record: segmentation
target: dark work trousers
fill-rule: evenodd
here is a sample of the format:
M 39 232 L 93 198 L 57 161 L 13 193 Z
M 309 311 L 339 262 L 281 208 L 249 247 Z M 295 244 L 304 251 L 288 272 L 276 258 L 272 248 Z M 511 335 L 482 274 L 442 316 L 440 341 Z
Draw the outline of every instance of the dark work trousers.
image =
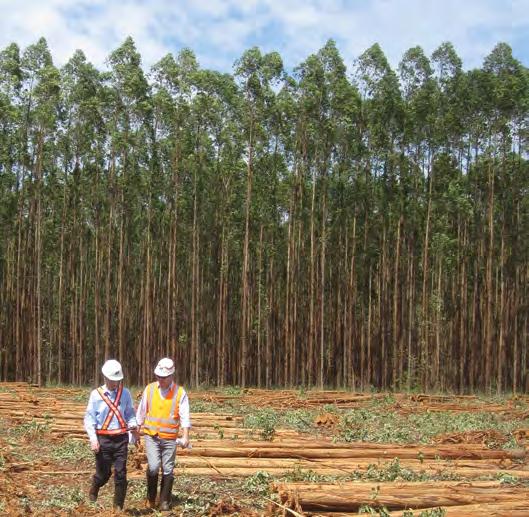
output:
M 126 485 L 126 468 L 129 438 L 128 433 L 118 435 L 98 435 L 98 439 L 100 444 L 100 451 L 95 455 L 96 459 L 96 472 L 94 476 L 95 483 L 100 487 L 106 484 L 111 475 L 112 464 L 114 464 L 114 479 L 115 485 Z

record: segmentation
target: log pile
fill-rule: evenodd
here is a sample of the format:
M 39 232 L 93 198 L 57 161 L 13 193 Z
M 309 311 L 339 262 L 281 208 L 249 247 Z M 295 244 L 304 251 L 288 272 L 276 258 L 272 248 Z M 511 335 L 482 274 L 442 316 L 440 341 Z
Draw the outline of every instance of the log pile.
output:
M 529 488 L 502 484 L 497 482 L 457 482 L 381 483 L 349 482 L 340 484 L 286 483 L 275 484 L 273 488 L 279 495 L 280 500 L 283 505 L 298 512 L 318 515 L 359 514 L 362 507 L 385 508 L 390 511 L 390 515 L 402 515 L 405 510 L 413 510 L 418 515 L 422 511 L 440 508 L 457 509 L 457 513 L 453 511 L 447 515 L 478 515 L 476 511 L 480 509 L 483 515 L 498 515 L 489 511 L 495 507 L 501 512 L 524 509 L 521 504 L 529 499 Z M 529 513 L 526 505 L 525 516 Z M 505 515 L 512 515 L 508 513 L 499 513 Z
M 359 393 L 343 391 L 310 391 L 252 389 L 248 388 L 236 393 L 230 393 L 220 390 L 195 391 L 191 393 L 192 400 L 218 404 L 243 405 L 281 409 L 316 409 L 329 404 L 341 409 L 366 407 L 374 403 L 395 400 L 390 409 L 406 414 L 426 411 L 431 412 L 445 411 L 454 412 L 466 412 L 483 411 L 501 414 L 524 416 L 528 411 L 518 408 L 517 404 L 521 402 L 525 404 L 529 403 L 529 397 L 517 396 L 510 399 L 503 405 L 484 400 L 472 395 L 458 395 L 404 394 L 400 393 L 391 395 L 391 400 L 385 393 Z M 88 390 L 68 387 L 42 388 L 24 383 L 5 383 L 0 383 L 0 395 L 9 393 L 29 399 L 47 399 L 51 401 L 68 401 L 84 395 L 88 398 Z M 133 393 L 137 399 L 141 396 L 141 391 Z
M 529 512 L 525 499 L 519 500 L 505 501 L 498 503 L 482 503 L 457 506 L 453 506 L 443 507 L 445 517 L 529 517 Z M 406 513 L 402 511 L 390 512 L 388 516 L 395 517 L 406 517 Z M 415 510 L 413 514 L 419 516 L 423 512 L 431 511 L 433 508 L 423 508 Z M 333 513 L 332 516 L 337 517 L 337 514 Z M 357 514 L 364 516 L 366 514 Z
M 323 391 L 302 393 L 291 390 L 279 390 L 245 389 L 239 394 L 227 394 L 220 391 L 193 392 L 193 399 L 218 404 L 229 404 L 262 406 L 277 409 L 303 409 L 318 408 L 325 405 L 332 405 L 343 409 L 364 407 L 376 400 L 383 400 L 387 396 L 383 394 L 370 394 L 339 391 Z
M 339 391 L 308 391 L 303 393 L 290 390 L 279 390 L 245 389 L 241 394 L 230 395 L 219 391 L 206 391 L 193 393 L 193 399 L 219 404 L 229 403 L 234 404 L 262 406 L 278 409 L 304 409 L 319 408 L 325 405 L 332 405 L 341 409 L 369 407 L 373 403 L 394 399 L 394 403 L 391 409 L 405 414 L 424 411 L 436 412 L 445 411 L 455 412 L 476 411 L 484 411 L 501 414 L 505 413 L 510 415 L 516 412 L 516 403 L 521 398 L 511 399 L 504 405 L 481 400 L 477 396 L 469 395 L 455 395 L 451 396 L 422 394 L 393 394 L 390 399 L 386 393 L 374 393 L 370 394 Z
M 470 480 L 506 473 L 520 479 L 529 479 L 529 469 L 525 459 L 525 450 L 490 449 L 489 435 L 475 434 L 457 438 L 444 437 L 431 446 L 364 443 L 334 443 L 329 439 L 300 434 L 292 430 L 278 429 L 270 441 L 259 440 L 259 432 L 245 428 L 242 416 L 213 412 L 193 414 L 193 450 L 179 451 L 177 473 L 221 478 L 244 477 L 263 471 L 275 476 L 302 471 L 310 471 L 321 476 L 348 476 L 378 469 L 390 469 L 397 457 L 401 469 L 432 476 L 448 475 Z M 0 419 L 6 419 L 11 427 L 31 423 L 42 424 L 54 440 L 72 439 L 87 441 L 82 422 L 88 392 L 66 388 L 40 389 L 22 384 L 0 384 Z M 380 495 L 376 500 L 377 504 L 389 504 L 394 516 L 408 507 L 431 508 L 430 504 L 446 504 L 454 510 L 464 506 L 464 513 L 447 513 L 447 515 L 475 515 L 484 504 L 494 508 L 507 508 L 518 513 L 518 498 L 521 488 L 474 481 L 465 485 L 433 483 L 431 491 L 426 484 L 403 485 L 378 483 Z M 285 503 L 307 512 L 356 514 L 360 504 L 373 503 L 373 484 L 361 483 L 328 488 L 324 485 L 281 485 L 278 489 Z M 368 404 L 373 396 L 334 392 L 312 393 L 303 399 L 294 391 L 266 392 L 259 390 L 249 390 L 237 398 L 259 399 L 259 406 L 282 405 L 296 407 L 296 400 L 306 404 L 327 404 L 331 400 L 339 404 Z M 11 457 L 5 468 L 13 476 L 29 470 L 44 475 L 87 475 L 86 464 L 58 467 L 45 462 L 18 463 Z M 146 459 L 142 450 L 133 448 L 129 464 L 131 479 L 144 477 Z M 425 398 L 412 399 L 402 396 L 399 403 L 428 407 L 428 404 L 450 404 L 455 399 Z M 218 392 L 199 392 L 191 397 L 225 396 Z M 479 404 L 478 399 L 461 399 L 461 404 Z

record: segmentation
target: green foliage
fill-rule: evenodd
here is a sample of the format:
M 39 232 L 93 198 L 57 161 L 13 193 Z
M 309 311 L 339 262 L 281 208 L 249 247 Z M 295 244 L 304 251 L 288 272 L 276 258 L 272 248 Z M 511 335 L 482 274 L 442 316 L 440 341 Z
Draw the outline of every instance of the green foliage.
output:
M 87 441 L 69 440 L 64 440 L 52 449 L 51 456 L 54 460 L 61 461 L 67 461 L 76 462 L 93 458 L 94 454 L 90 449 Z
M 218 433 L 219 439 L 221 439 L 221 441 L 224 437 L 224 430 L 218 423 L 214 424 L 214 428 L 217 433 Z
M 14 393 L 14 390 L 11 389 L 7 387 L 1 386 L 0 387 L 0 393 Z
M 238 386 L 228 386 L 224 388 L 221 391 L 227 395 L 234 396 L 239 396 L 243 394 L 243 390 Z
M 129 480 L 127 490 L 127 499 L 137 502 L 145 500 L 146 494 L 146 488 L 144 480 Z
M 298 466 L 293 469 L 285 473 L 282 477 L 285 480 L 289 482 L 323 482 L 327 480 L 327 477 L 319 474 L 310 469 L 304 469 Z
M 16 426 L 12 427 L 8 430 L 8 433 L 13 436 L 20 436 L 26 439 L 36 439 L 42 436 L 49 431 L 49 424 L 45 422 L 44 423 L 33 419 L 29 421 Z
M 220 404 L 213 402 L 209 402 L 200 400 L 192 401 L 192 411 L 196 413 L 210 413 L 222 410 L 225 412 L 229 412 L 233 411 L 233 406 L 230 404 L 226 405 L 224 404 Z
M 505 420 L 495 413 L 473 411 L 469 412 L 422 412 L 403 416 L 395 411 L 386 411 L 378 409 L 362 408 L 357 410 L 345 411 L 339 425 L 341 439 L 348 441 L 358 441 L 406 443 L 430 443 L 432 438 L 440 434 L 489 429 L 496 430 L 508 435 L 520 425 L 520 421 L 514 420 Z M 510 442 L 514 447 L 514 442 Z
M 89 397 L 89 392 L 87 391 L 85 392 L 83 392 L 75 393 L 72 398 L 72 401 L 77 402 L 87 402 Z
M 86 502 L 86 498 L 84 492 L 78 487 L 52 486 L 47 488 L 47 497 L 41 504 L 42 508 L 70 511 L 74 509 L 82 503 Z
M 265 472 L 258 472 L 247 478 L 244 484 L 245 490 L 252 494 L 261 496 L 265 496 L 270 494 L 270 485 L 272 481 L 272 477 L 269 473 Z
M 517 484 L 521 481 L 515 476 L 513 476 L 508 473 L 499 473 L 497 477 L 499 481 L 503 484 Z
M 223 497 L 223 493 L 227 490 L 231 493 L 236 493 L 240 491 L 240 481 L 223 480 L 219 481 L 210 480 L 194 476 L 189 477 L 183 476 L 176 476 L 173 491 L 173 496 L 175 504 L 174 511 L 183 516 L 208 515 L 211 507 Z
M 279 419 L 276 411 L 271 409 L 265 409 L 259 410 L 260 409 L 254 411 L 245 417 L 243 426 L 245 427 L 259 431 L 260 437 L 264 440 L 272 440 L 275 434 Z
M 425 480 L 425 475 L 402 467 L 398 458 L 394 458 L 388 466 L 382 468 L 375 464 L 369 465 L 367 471 L 361 476 L 365 479 L 372 481 L 386 482 L 393 481 L 421 481 Z

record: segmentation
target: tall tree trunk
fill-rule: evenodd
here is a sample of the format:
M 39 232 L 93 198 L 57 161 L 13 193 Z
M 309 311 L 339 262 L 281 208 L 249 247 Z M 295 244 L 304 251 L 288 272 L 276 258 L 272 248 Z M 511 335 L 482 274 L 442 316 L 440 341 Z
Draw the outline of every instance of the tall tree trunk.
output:
M 429 301 L 427 288 L 429 276 L 429 257 L 430 235 L 430 226 L 432 201 L 433 173 L 428 166 L 428 196 L 426 222 L 424 237 L 423 251 L 422 272 L 423 277 L 422 284 L 422 300 L 421 327 L 421 352 L 422 388 L 426 390 L 429 386 L 429 380 L 426 367 L 428 363 L 429 351 L 429 332 L 430 328 L 429 321 Z
M 36 236 L 35 240 L 36 252 L 36 321 L 37 373 L 37 382 L 40 387 L 42 383 L 42 298 L 42 216 L 42 178 L 44 135 L 40 131 L 38 139 L 38 144 L 36 172 L 37 206 L 36 221 Z
M 492 387 L 492 355 L 493 333 L 493 261 L 494 235 L 493 217 L 494 213 L 494 176 L 492 163 L 490 163 L 488 173 L 488 184 L 489 188 L 488 207 L 488 249 L 486 263 L 486 302 L 485 325 L 485 339 L 486 343 L 485 362 L 485 384 L 489 392 Z
M 241 321 L 240 374 L 239 376 L 242 387 L 245 387 L 247 382 L 247 365 L 248 343 L 249 303 L 249 252 L 250 230 L 250 218 L 252 195 L 253 171 L 253 151 L 254 114 L 252 111 L 250 119 L 250 126 L 248 146 L 247 178 L 246 185 L 245 216 L 245 227 L 243 251 L 243 268 L 242 266 Z

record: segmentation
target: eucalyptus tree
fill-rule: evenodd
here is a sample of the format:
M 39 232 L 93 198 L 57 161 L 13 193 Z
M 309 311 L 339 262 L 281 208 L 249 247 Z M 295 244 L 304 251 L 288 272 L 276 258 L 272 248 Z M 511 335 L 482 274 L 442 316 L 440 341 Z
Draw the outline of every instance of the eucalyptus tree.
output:
M 229 322 L 230 316 L 230 299 L 237 291 L 237 284 L 233 277 L 232 261 L 236 262 L 237 244 L 234 240 L 238 222 L 242 220 L 241 209 L 243 205 L 244 183 L 244 140 L 240 130 L 241 126 L 240 113 L 242 97 L 232 76 L 215 72 L 202 72 L 199 77 L 199 81 L 202 102 L 195 107 L 200 110 L 205 132 L 208 136 L 208 173 L 202 175 L 201 183 L 204 236 L 202 240 L 206 245 L 201 253 L 207 266 L 206 272 L 212 280 L 202 282 L 208 289 L 203 299 L 211 301 L 196 316 L 198 320 L 203 320 L 199 314 L 207 312 L 209 320 L 203 321 L 204 331 L 208 334 L 205 340 L 210 346 L 204 347 L 206 352 L 202 368 L 206 376 L 205 382 L 215 382 L 221 385 L 235 381 L 237 375 L 228 367 L 234 361 L 235 351 L 229 345 L 233 338 L 230 332 Z
M 92 365 L 93 379 L 99 376 L 100 350 L 100 319 L 101 305 L 99 288 L 89 287 L 99 285 L 102 279 L 101 252 L 103 207 L 106 201 L 106 193 L 104 176 L 106 131 L 102 111 L 102 89 L 101 74 L 86 58 L 82 51 L 76 51 L 61 71 L 61 108 L 60 131 L 57 146 L 58 161 L 61 170 L 54 188 L 57 192 L 54 211 L 60 233 L 54 237 L 59 241 L 58 271 L 56 275 L 57 331 L 54 338 L 57 349 L 57 380 L 83 383 Z M 69 332 L 66 331 L 65 322 L 69 322 Z M 70 377 L 65 377 L 65 370 L 69 371 Z M 72 366 L 68 369 L 64 368 L 65 363 Z M 65 346 L 70 341 L 71 347 Z
M 516 132 L 525 109 L 528 92 L 527 76 L 520 62 L 513 57 L 511 48 L 506 43 L 499 43 L 486 58 L 483 65 L 484 82 L 487 89 L 486 116 L 488 120 L 489 139 L 488 160 L 488 235 L 487 278 L 486 349 L 488 360 L 487 382 L 490 387 L 493 381 L 493 365 L 496 366 L 495 382 L 498 393 L 505 389 L 506 358 L 505 347 L 507 327 L 504 323 L 510 319 L 507 313 L 507 295 L 508 285 L 506 266 L 512 245 L 508 238 L 507 226 L 516 222 L 508 220 L 512 213 L 514 194 L 510 177 L 520 161 L 513 159 L 514 141 L 517 137 Z M 496 285 L 492 286 L 493 278 Z
M 110 142 L 109 170 L 110 208 L 108 219 L 107 248 L 107 266 L 105 284 L 104 356 L 116 355 L 128 365 L 125 342 L 136 338 L 137 358 L 142 366 L 140 377 L 144 382 L 148 377 L 148 366 L 151 362 L 152 341 L 156 339 L 153 326 L 154 306 L 153 291 L 154 273 L 152 236 L 154 160 L 153 152 L 152 109 L 149 84 L 141 66 L 141 58 L 129 36 L 121 46 L 112 52 L 109 58 L 110 72 L 107 86 L 109 115 L 107 120 Z M 115 287 L 117 303 L 117 350 L 112 347 L 111 309 L 112 303 L 112 251 L 117 236 L 118 260 Z M 143 307 L 127 307 L 127 300 L 135 300 L 138 296 L 143 300 Z M 137 253 L 143 257 L 142 263 L 130 264 L 129 257 Z M 134 285 L 133 280 L 141 278 L 141 286 Z M 133 324 L 141 320 L 141 331 Z M 136 308 L 135 318 L 130 318 Z
M 43 274 L 46 281 L 42 257 L 52 246 L 52 242 L 43 242 L 44 213 L 43 209 L 46 179 L 55 169 L 54 154 L 55 134 L 58 110 L 60 77 L 58 71 L 54 66 L 46 41 L 42 37 L 37 43 L 28 47 L 22 55 L 21 66 L 23 80 L 22 89 L 22 102 L 24 111 L 23 130 L 24 137 L 22 154 L 23 182 L 30 195 L 27 220 L 23 214 L 25 206 L 21 202 L 18 225 L 24 224 L 26 232 L 26 243 L 19 242 L 19 250 L 23 245 L 27 254 L 32 257 L 31 263 L 21 276 L 26 288 L 29 301 L 26 314 L 29 321 L 27 339 L 30 362 L 30 371 L 24 369 L 35 382 L 42 383 L 42 359 L 44 318 L 43 297 Z
M 7 378 L 10 358 L 19 356 L 19 341 L 12 339 L 19 329 L 19 314 L 14 306 L 19 296 L 19 291 L 16 283 L 15 266 L 18 246 L 16 228 L 14 223 L 17 219 L 17 205 L 20 192 L 20 153 L 21 119 L 20 98 L 22 82 L 22 72 L 20 64 L 20 48 L 13 43 L 0 52 L 0 234 L 4 237 L 0 241 L 0 283 L 1 287 L 0 300 L 1 319 L 0 328 L 0 372 Z
M 434 182 L 432 163 L 433 165 L 437 152 L 434 142 L 434 131 L 436 120 L 436 103 L 438 99 L 432 68 L 428 59 L 420 47 L 415 47 L 406 52 L 399 66 L 406 104 L 405 144 L 412 169 L 403 173 L 411 176 L 408 181 L 414 192 L 421 192 L 425 180 L 428 193 L 427 197 L 422 260 L 422 279 L 420 325 L 421 353 L 419 367 L 422 373 L 422 384 L 429 383 L 428 375 L 432 374 L 436 379 L 440 363 L 440 335 L 437 333 L 435 354 L 430 349 L 431 334 L 439 330 L 433 324 L 430 309 L 428 286 L 430 278 L 430 258 L 432 210 L 433 203 L 432 194 Z M 431 354 L 435 357 L 434 372 L 429 372 L 427 366 Z M 408 368 L 411 368 L 411 350 L 408 350 Z M 401 225 L 406 223 L 405 219 L 400 219 Z M 411 379 L 411 371 L 408 369 L 408 378 Z
M 251 291 L 250 268 L 250 249 L 253 181 L 255 165 L 261 150 L 266 148 L 266 140 L 268 136 L 265 130 L 264 122 L 276 95 L 271 87 L 281 78 L 283 70 L 282 61 L 279 54 L 275 52 L 263 55 L 258 48 L 254 47 L 243 54 L 236 64 L 235 74 L 240 82 L 244 100 L 242 107 L 242 128 L 246 142 L 246 160 L 247 164 L 243 246 L 241 276 L 240 361 L 239 380 L 241 385 L 245 387 L 248 376 L 249 336 L 251 324 L 251 317 L 250 304 L 252 295 Z
M 385 386 L 388 381 L 386 368 L 388 350 L 385 323 L 386 319 L 384 306 L 386 297 L 384 277 L 384 272 L 387 266 L 390 237 L 388 227 L 393 226 L 389 218 L 391 212 L 387 210 L 379 211 L 378 206 L 387 206 L 392 202 L 397 176 L 395 154 L 402 138 L 404 108 L 398 78 L 377 43 L 360 56 L 357 63 L 356 77 L 363 100 L 361 114 L 362 142 L 365 147 L 363 166 L 365 178 L 366 198 L 364 205 L 364 219 L 363 223 L 364 239 L 362 262 L 365 281 L 364 290 L 367 294 L 367 303 L 364 303 L 366 324 L 361 340 L 360 378 L 363 387 L 374 382 Z M 367 244 L 379 240 L 381 235 L 382 241 L 373 246 Z M 373 339 L 381 346 L 373 347 Z
M 320 385 L 335 383 L 339 385 L 355 385 L 353 361 L 354 336 L 352 329 L 356 323 L 355 295 L 358 281 L 355 271 L 356 249 L 356 230 L 359 199 L 356 187 L 360 173 L 362 147 L 359 128 L 361 102 L 358 90 L 347 78 L 345 65 L 333 41 L 329 41 L 318 54 L 323 64 L 325 81 L 327 87 L 328 109 L 325 114 L 325 133 L 327 140 L 328 170 L 324 192 L 324 207 L 321 226 L 323 248 L 321 256 L 322 270 L 325 274 L 325 264 L 328 264 L 327 282 L 322 279 L 321 290 L 328 293 L 327 309 L 322 308 L 326 316 L 326 325 L 321 324 L 320 341 L 320 356 L 324 355 L 324 362 L 320 370 Z M 342 274 L 347 271 L 345 283 Z
M 189 168 L 189 160 L 193 152 L 191 109 L 191 101 L 195 91 L 195 77 L 198 71 L 198 64 L 194 55 L 189 49 L 183 49 L 178 56 L 167 55 L 152 68 L 153 86 L 154 128 L 162 188 L 161 196 L 165 201 L 159 235 L 169 235 L 165 242 L 165 269 L 167 277 L 165 281 L 165 327 L 164 331 L 165 346 L 160 349 L 173 356 L 187 366 L 188 362 L 185 346 L 189 344 L 187 340 L 188 333 L 179 309 L 187 295 L 187 290 L 183 292 L 180 286 L 187 276 L 186 255 L 180 251 L 186 246 L 185 235 L 186 223 L 180 221 L 184 214 L 185 199 L 182 195 L 183 185 L 187 182 L 185 173 Z M 184 375 L 189 375 L 186 368 Z
M 227 216 L 225 203 L 229 203 L 230 189 L 223 189 L 221 176 L 220 163 L 223 153 L 224 138 L 222 127 L 224 123 L 229 124 L 231 116 L 228 99 L 237 97 L 237 90 L 233 79 L 217 72 L 201 71 L 196 74 L 195 83 L 195 93 L 191 105 L 191 118 L 193 125 L 193 148 L 190 165 L 189 196 L 191 239 L 191 275 L 192 281 L 191 304 L 191 323 L 192 379 L 197 386 L 202 381 L 211 382 L 213 374 L 211 366 L 217 360 L 222 361 L 222 354 L 226 352 L 225 348 L 213 353 L 213 344 L 218 336 L 212 331 L 218 323 L 218 315 L 214 305 L 207 302 L 215 299 L 217 292 L 216 283 L 221 281 L 217 276 L 226 274 L 218 270 L 218 265 L 222 260 L 222 252 L 226 253 L 226 242 L 218 242 L 218 235 L 208 231 L 220 222 L 224 229 L 226 239 Z M 227 196 L 224 200 L 219 197 L 224 190 Z M 221 211 L 211 210 L 212 205 Z M 220 372 L 220 366 L 214 369 Z M 203 342 L 211 344 L 206 347 Z

